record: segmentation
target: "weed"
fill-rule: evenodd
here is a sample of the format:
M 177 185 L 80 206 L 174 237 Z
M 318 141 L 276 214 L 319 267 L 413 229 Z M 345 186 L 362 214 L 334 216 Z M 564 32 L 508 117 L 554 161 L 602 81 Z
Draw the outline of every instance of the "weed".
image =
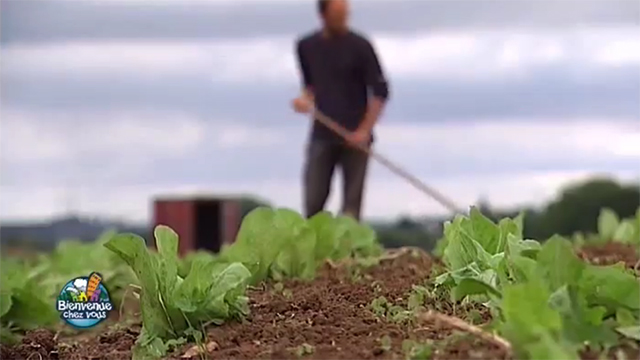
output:
M 380 348 L 384 351 L 387 352 L 391 350 L 392 346 L 391 338 L 387 335 L 386 335 L 379 339 L 380 344 Z
M 423 342 L 419 342 L 412 340 L 404 340 L 402 344 L 402 348 L 406 359 L 411 360 L 429 360 L 432 358 L 434 347 L 432 341 Z
M 293 294 L 291 290 L 285 288 L 283 283 L 279 282 L 273 286 L 273 293 L 285 297 L 285 299 L 290 300 L 293 298 Z
M 294 352 L 297 357 L 302 357 L 304 356 L 313 354 L 315 351 L 315 347 L 312 345 L 305 343 L 302 344 L 295 348 Z
M 392 303 L 388 301 L 385 297 L 381 296 L 372 301 L 370 305 L 372 310 L 376 316 L 387 319 L 389 321 L 396 323 L 405 323 L 414 320 L 414 312 L 407 310 L 403 307 Z

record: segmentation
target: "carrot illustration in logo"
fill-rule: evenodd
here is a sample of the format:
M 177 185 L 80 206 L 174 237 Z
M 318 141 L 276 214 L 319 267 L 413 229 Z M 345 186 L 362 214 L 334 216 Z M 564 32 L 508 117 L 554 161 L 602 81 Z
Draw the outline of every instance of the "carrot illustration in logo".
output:
M 87 286 L 86 294 L 87 298 L 92 298 L 92 296 L 98 287 L 102 279 L 102 277 L 98 274 L 94 272 L 90 276 Z

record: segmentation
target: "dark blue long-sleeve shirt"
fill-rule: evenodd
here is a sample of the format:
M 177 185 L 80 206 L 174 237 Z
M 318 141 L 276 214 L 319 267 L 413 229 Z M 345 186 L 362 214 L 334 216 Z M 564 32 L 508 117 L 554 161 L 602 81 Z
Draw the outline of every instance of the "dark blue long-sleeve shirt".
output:
M 296 44 L 297 56 L 304 86 L 314 93 L 316 108 L 350 131 L 356 130 L 363 120 L 366 112 L 370 95 L 386 100 L 389 94 L 388 85 L 375 51 L 369 41 L 361 35 L 351 31 L 342 35 L 328 37 L 319 31 L 302 38 Z M 318 122 L 314 122 L 311 135 L 312 139 L 334 141 L 339 139 L 333 132 Z

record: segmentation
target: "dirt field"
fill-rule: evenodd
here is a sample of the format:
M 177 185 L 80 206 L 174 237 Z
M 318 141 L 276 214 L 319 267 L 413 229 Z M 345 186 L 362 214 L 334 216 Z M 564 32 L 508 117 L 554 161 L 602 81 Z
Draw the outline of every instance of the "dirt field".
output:
M 251 316 L 242 323 L 230 323 L 210 329 L 205 343 L 207 354 L 198 353 L 194 344 L 184 345 L 173 353 L 171 359 L 199 358 L 222 359 L 284 359 L 293 358 L 326 359 L 406 359 L 410 353 L 416 358 L 445 359 L 509 359 L 507 351 L 494 343 L 452 328 L 451 324 L 429 320 L 393 321 L 374 313 L 371 305 L 373 300 L 382 296 L 391 303 L 406 306 L 412 286 L 428 283 L 434 262 L 426 253 L 407 253 L 394 259 L 383 261 L 377 266 L 358 271 L 348 266 L 326 266 L 313 282 L 290 281 L 280 286 L 272 286 L 250 291 Z M 130 359 L 130 350 L 139 332 L 139 326 L 133 325 L 128 328 L 118 325 L 99 334 L 66 339 L 49 331 L 39 330 L 28 334 L 21 345 L 11 348 L 3 347 L 1 357 L 5 359 Z M 609 246 L 601 249 L 584 248 L 580 254 L 584 258 L 595 263 L 609 263 L 621 260 L 632 266 L 638 262 L 637 255 L 630 257 L 628 247 Z M 483 309 L 456 309 L 441 299 L 426 299 L 424 306 L 449 315 L 460 315 L 461 311 L 479 314 L 477 323 L 490 318 Z M 631 344 L 622 348 L 628 359 L 639 358 L 637 347 Z M 600 354 L 585 351 L 584 359 L 596 359 Z M 609 354 L 613 359 L 619 349 L 613 349 Z
M 595 265 L 611 265 L 620 262 L 624 262 L 627 267 L 637 270 L 640 265 L 638 257 L 638 249 L 632 245 L 611 242 L 601 246 L 585 246 L 578 254 L 584 259 Z

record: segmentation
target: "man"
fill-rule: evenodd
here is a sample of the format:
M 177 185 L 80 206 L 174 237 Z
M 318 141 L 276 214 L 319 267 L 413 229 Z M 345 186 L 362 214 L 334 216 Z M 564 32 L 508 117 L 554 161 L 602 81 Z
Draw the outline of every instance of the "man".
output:
M 303 93 L 293 101 L 293 109 L 299 113 L 310 113 L 316 107 L 319 111 L 333 119 L 351 133 L 346 141 L 318 122 L 313 123 L 307 150 L 304 172 L 304 203 L 306 216 L 310 217 L 323 210 L 328 197 L 335 168 L 339 165 L 343 174 L 343 202 L 342 213 L 360 220 L 363 195 L 368 162 L 368 156 L 354 145 L 370 146 L 373 142 L 373 129 L 388 97 L 388 86 L 375 52 L 370 42 L 362 36 L 350 30 L 347 22 L 349 13 L 348 2 L 344 0 L 318 0 L 318 9 L 323 25 L 322 29 L 300 39 L 296 45 L 297 55 L 303 82 Z

